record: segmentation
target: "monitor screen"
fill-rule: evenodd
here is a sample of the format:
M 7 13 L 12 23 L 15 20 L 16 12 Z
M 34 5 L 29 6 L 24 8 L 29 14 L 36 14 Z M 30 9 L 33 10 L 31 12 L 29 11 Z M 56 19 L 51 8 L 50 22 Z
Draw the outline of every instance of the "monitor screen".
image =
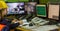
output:
M 35 11 L 35 7 L 37 3 L 35 2 L 28 2 L 27 5 L 28 6 L 24 9 L 28 12 L 28 14 L 36 12 Z M 26 9 L 27 9 L 28 10 L 26 10 Z
M 59 5 L 49 4 L 49 9 L 48 14 L 48 18 L 58 20 L 59 18 Z
M 36 5 L 36 12 L 37 16 L 43 17 L 47 17 L 46 11 L 47 13 L 46 9 L 46 5 Z
M 8 9 L 7 8 L 8 12 L 7 14 L 25 14 L 24 3 L 7 3 Z

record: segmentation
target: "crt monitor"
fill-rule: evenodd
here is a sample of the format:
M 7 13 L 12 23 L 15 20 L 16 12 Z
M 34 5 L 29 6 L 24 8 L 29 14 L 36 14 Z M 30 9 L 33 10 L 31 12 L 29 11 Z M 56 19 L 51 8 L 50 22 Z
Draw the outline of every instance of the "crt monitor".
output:
M 28 6 L 24 9 L 28 12 L 28 14 L 36 12 L 35 11 L 35 7 L 37 3 L 35 2 L 28 2 L 27 5 Z M 26 9 L 27 9 L 28 10 L 26 10 Z
M 46 5 L 36 5 L 36 15 L 42 17 L 47 17 L 47 13 L 46 15 L 47 10 L 46 9 Z
M 8 12 L 7 14 L 25 14 L 24 3 L 22 2 L 20 3 L 7 3 L 8 9 L 7 8 Z
M 48 3 L 50 4 L 47 6 L 49 6 L 48 17 L 48 18 L 56 20 L 59 20 L 59 7 L 60 9 L 59 4 L 52 3 Z

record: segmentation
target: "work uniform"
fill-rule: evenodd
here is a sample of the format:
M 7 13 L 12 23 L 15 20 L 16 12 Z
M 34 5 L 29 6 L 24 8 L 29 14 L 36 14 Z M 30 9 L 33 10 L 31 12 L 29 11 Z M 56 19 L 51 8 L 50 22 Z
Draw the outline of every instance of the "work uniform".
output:
M 0 24 L 1 24 L 0 27 L 1 27 L 0 30 L 3 31 L 10 31 L 10 29 L 13 29 L 20 25 L 19 23 L 11 24 L 11 21 L 7 21 L 6 19 L 3 19 Z

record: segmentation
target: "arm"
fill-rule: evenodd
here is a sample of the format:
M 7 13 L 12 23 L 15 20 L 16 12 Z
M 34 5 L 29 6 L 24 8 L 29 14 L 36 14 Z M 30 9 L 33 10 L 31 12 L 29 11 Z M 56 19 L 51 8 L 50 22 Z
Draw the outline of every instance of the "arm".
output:
M 6 19 L 3 19 L 1 23 L 3 24 L 10 25 L 11 23 L 11 21 L 7 21 Z
M 15 28 L 19 26 L 19 25 L 23 23 L 24 22 L 20 21 L 13 20 L 13 22 L 12 20 L 13 24 L 11 24 L 11 28 Z
M 20 24 L 18 23 L 14 23 L 16 24 L 11 24 L 10 28 L 11 26 L 11 29 L 18 27 Z

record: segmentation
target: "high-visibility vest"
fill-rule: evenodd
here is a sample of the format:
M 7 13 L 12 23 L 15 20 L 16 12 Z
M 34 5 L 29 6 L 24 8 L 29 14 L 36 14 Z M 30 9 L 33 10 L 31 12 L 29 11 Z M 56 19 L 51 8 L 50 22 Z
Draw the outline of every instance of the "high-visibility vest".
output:
M 2 31 L 4 29 L 5 25 L 1 24 L 0 25 L 0 31 Z

